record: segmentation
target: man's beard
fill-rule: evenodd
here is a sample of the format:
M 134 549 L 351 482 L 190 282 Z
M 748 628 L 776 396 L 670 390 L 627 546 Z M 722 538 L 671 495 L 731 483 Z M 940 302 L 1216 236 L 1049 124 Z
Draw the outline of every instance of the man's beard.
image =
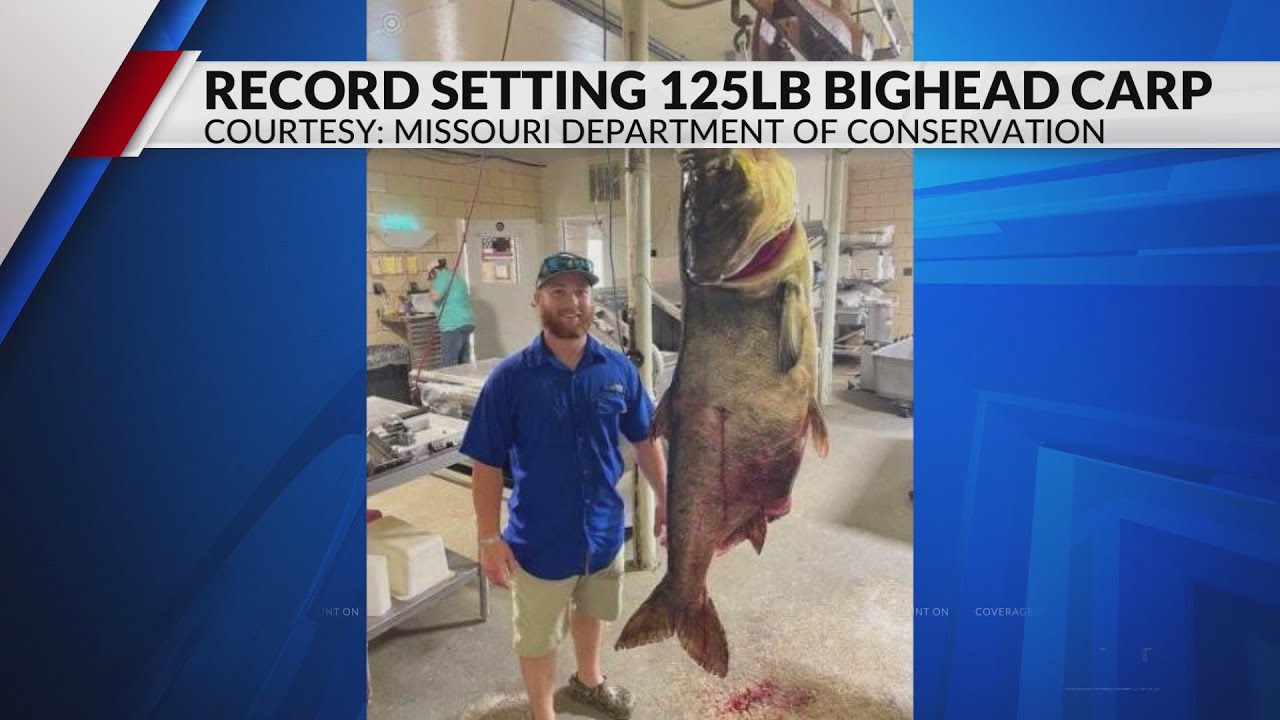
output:
M 566 339 L 578 339 L 584 337 L 590 329 L 592 321 L 592 313 L 587 310 L 583 311 L 576 323 L 559 317 L 555 311 L 547 308 L 539 308 L 541 322 L 544 329 L 557 338 Z

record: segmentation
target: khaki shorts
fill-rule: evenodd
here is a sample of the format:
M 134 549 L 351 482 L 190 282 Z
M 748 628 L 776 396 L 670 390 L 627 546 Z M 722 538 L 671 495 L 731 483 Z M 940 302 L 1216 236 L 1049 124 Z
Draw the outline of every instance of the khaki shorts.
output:
M 611 564 L 592 575 L 575 576 L 561 580 L 542 580 L 517 567 L 513 589 L 514 650 L 520 657 L 541 657 L 556 651 L 567 632 L 571 602 L 572 606 L 601 621 L 610 622 L 617 620 L 620 614 L 624 563 L 623 552 L 619 553 Z

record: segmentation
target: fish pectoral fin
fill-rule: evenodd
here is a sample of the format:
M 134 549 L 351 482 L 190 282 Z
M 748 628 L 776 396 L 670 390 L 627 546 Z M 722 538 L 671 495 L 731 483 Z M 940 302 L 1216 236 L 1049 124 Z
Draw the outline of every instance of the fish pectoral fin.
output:
M 816 399 L 811 397 L 808 406 L 808 428 L 814 442 L 814 446 L 820 457 L 826 458 L 829 449 L 828 432 L 823 412 Z
M 749 521 L 745 529 L 747 538 L 751 543 L 757 554 L 761 554 L 763 549 L 767 533 L 767 528 L 768 522 L 763 514 L 759 514 Z
M 783 373 L 789 372 L 797 363 L 801 356 L 807 323 L 802 292 L 799 286 L 793 280 L 786 280 L 779 284 L 778 293 L 780 320 L 777 361 L 778 370 Z
M 718 553 L 726 552 L 744 540 L 749 540 L 758 555 L 762 552 L 766 537 L 768 521 L 764 513 L 758 513 L 747 520 L 730 534 L 718 549 Z
M 671 427 L 674 412 L 673 407 L 675 403 L 674 397 L 675 393 L 675 388 L 671 386 L 661 398 L 657 406 L 651 423 L 649 436 L 652 440 L 661 437 L 666 437 Z

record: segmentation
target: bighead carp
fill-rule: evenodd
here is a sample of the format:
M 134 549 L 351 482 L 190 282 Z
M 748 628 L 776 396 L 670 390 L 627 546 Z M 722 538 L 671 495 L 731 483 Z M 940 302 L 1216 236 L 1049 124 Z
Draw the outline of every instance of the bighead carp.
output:
M 680 230 L 683 303 L 683 332 L 680 356 L 672 386 L 658 405 L 651 433 L 669 441 L 667 574 L 625 625 L 616 646 L 619 650 L 656 642 L 675 635 L 698 665 L 722 678 L 728 673 L 728 638 L 705 584 L 713 557 L 746 540 L 762 552 L 768 524 L 790 510 L 790 493 L 810 433 L 821 456 L 827 452 L 826 426 L 815 396 L 817 344 L 810 298 L 812 271 L 806 235 L 798 219 L 794 168 L 773 150 L 699 150 L 679 153 L 682 175 Z

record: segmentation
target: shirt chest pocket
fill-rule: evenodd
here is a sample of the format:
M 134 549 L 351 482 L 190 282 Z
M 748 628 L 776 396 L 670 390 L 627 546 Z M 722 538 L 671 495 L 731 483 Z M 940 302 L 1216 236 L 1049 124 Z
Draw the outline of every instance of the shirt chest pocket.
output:
M 618 383 L 608 383 L 601 387 L 595 394 L 595 404 L 598 414 L 605 416 L 615 416 L 622 413 L 626 410 L 626 399 L 624 387 Z

